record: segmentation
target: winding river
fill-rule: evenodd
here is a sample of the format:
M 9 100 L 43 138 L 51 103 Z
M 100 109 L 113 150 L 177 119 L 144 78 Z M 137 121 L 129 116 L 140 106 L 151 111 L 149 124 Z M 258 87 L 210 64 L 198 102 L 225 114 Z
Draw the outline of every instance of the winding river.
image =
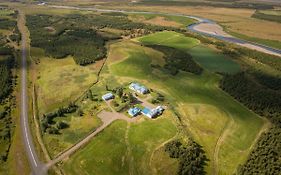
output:
M 195 16 L 181 14 L 175 13 L 167 13 L 155 12 L 139 11 L 135 11 L 117 10 L 96 8 L 96 7 L 87 8 L 68 6 L 49 5 L 45 5 L 54 8 L 74 9 L 75 10 L 84 10 L 102 12 L 119 12 L 133 14 L 157 14 L 161 15 L 180 16 L 185 17 L 197 20 L 198 22 L 191 25 L 187 26 L 187 29 L 193 32 L 218 39 L 224 41 L 238 45 L 244 47 L 254 50 L 257 50 L 264 53 L 275 55 L 281 57 L 281 50 L 277 49 L 264 45 L 240 39 L 230 35 L 223 31 L 223 29 L 220 25 L 215 22 L 211 20 Z

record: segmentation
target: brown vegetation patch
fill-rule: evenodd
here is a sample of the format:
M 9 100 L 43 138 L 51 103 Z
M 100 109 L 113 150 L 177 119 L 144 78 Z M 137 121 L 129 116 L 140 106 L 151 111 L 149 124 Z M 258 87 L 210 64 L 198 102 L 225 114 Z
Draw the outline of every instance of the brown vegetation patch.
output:
M 181 27 L 181 24 L 178 23 L 173 21 L 166 20 L 165 17 L 158 16 L 160 17 L 156 17 L 148 20 L 142 21 L 145 23 L 156 25 L 164 26 L 173 27 Z

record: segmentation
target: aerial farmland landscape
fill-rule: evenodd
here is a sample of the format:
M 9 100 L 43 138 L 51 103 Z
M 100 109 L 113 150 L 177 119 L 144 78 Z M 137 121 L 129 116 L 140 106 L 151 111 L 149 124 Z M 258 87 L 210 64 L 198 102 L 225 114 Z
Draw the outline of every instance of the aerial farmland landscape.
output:
M 0 0 L 0 175 L 171 175 L 281 175 L 281 1 L 277 0 L 43 0 Z

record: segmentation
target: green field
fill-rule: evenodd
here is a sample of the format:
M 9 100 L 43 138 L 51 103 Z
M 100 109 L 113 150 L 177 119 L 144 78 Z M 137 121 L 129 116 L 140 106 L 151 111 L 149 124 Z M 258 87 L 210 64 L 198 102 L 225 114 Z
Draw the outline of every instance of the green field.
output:
M 31 53 L 32 58 L 35 59 L 41 58 L 39 60 L 37 80 L 38 85 L 39 89 L 38 98 L 39 96 L 38 104 L 41 114 L 52 111 L 60 106 L 65 105 L 79 97 L 83 91 L 89 87 L 92 83 L 96 81 L 97 76 L 96 75 L 100 68 L 101 64 L 99 63 L 92 65 L 82 67 L 78 65 L 73 61 L 72 57 L 68 57 L 63 59 L 54 59 L 44 56 L 44 52 L 40 49 L 36 48 L 32 48 Z
M 186 43 L 178 45 L 175 40 L 179 39 L 181 35 L 174 32 L 161 32 L 137 39 L 145 44 L 159 44 L 176 48 L 190 52 L 194 56 L 195 60 L 210 71 L 205 71 L 201 76 L 181 72 L 176 76 L 172 76 L 150 66 L 151 62 L 162 61 L 162 54 L 158 52 L 134 42 L 126 41 L 119 42 L 111 45 L 109 56 L 106 68 L 101 77 L 113 76 L 119 82 L 139 81 L 152 88 L 164 93 L 167 98 L 176 108 L 179 113 L 186 128 L 197 142 L 202 145 L 210 161 L 206 167 L 206 171 L 210 174 L 216 170 L 220 174 L 231 174 L 235 172 L 238 165 L 243 163 L 247 157 L 249 150 L 257 136 L 264 123 L 260 118 L 218 88 L 218 84 L 220 76 L 212 72 L 224 72 L 233 73 L 239 71 L 240 67 L 233 61 L 204 46 L 193 47 L 200 43 L 193 38 L 181 38 Z M 130 154 L 132 159 L 129 164 L 129 171 L 132 174 L 158 174 L 161 172 L 169 172 L 169 174 L 175 174 L 177 163 L 168 158 L 163 151 L 161 147 L 152 153 L 150 152 L 157 146 L 166 141 L 174 135 L 177 130 L 170 128 L 173 124 L 162 118 L 154 121 L 131 124 L 128 134 L 128 141 L 130 144 Z M 101 146 L 96 149 L 89 145 L 83 149 L 88 150 L 87 155 L 75 154 L 65 166 L 66 170 L 69 174 L 75 174 L 75 169 L 83 167 L 80 162 L 88 162 L 93 159 L 100 160 L 101 158 L 93 156 L 90 159 L 88 155 L 96 155 L 94 151 L 101 152 L 107 149 L 99 149 Z M 119 174 L 123 172 L 117 173 L 109 168 L 105 174 Z M 102 141 L 102 137 L 96 137 L 91 144 Z M 95 170 L 99 168 L 98 164 L 92 163 L 90 167 Z M 148 163 L 149 156 L 151 160 L 162 161 L 157 163 Z M 118 145 L 122 139 L 113 139 L 114 143 Z M 166 166 L 162 163 L 168 163 L 172 166 L 168 171 Z M 118 156 L 115 153 L 109 156 L 113 159 Z M 124 132 L 121 127 L 114 132 Z M 107 167 L 113 167 L 112 162 L 108 162 Z M 70 167 L 76 165 L 78 166 L 71 170 Z M 124 149 L 119 149 L 123 154 Z M 171 112 L 168 116 L 174 116 Z M 159 160 L 154 156 L 160 156 Z M 119 168 L 123 166 L 118 163 Z M 158 128 L 160 126 L 167 129 Z M 215 67 L 213 61 L 217 64 Z M 166 39 L 159 40 L 164 37 Z M 127 167 L 123 168 L 127 171 Z
M 107 128 L 90 142 L 86 147 L 79 151 L 64 165 L 64 169 L 67 174 L 102 174 L 106 175 L 115 174 L 151 174 L 149 166 L 151 152 L 159 145 L 163 142 L 173 137 L 176 133 L 176 127 L 167 119 L 163 118 L 158 120 L 146 120 L 140 123 L 129 125 L 122 121 L 117 121 Z
M 205 46 L 198 46 L 193 48 L 189 51 L 190 53 L 193 57 L 195 61 L 196 61 L 205 68 L 211 71 L 215 72 L 232 73 L 236 73 L 240 71 L 240 67 L 239 64 L 230 59 L 225 56 L 221 54 L 216 53 L 215 51 Z
M 129 54 L 128 58 L 111 66 L 112 73 L 119 76 L 128 76 L 132 78 L 138 78 L 145 79 L 149 82 L 149 86 L 160 89 L 167 92 L 179 106 L 178 110 L 180 110 L 187 125 L 192 128 L 190 130 L 198 142 L 203 145 L 210 159 L 210 163 L 207 169 L 208 172 L 212 171 L 214 162 L 214 156 L 218 162 L 218 168 L 221 173 L 234 172 L 238 164 L 244 162 L 249 149 L 256 137 L 264 122 L 254 114 L 225 94 L 217 87 L 220 77 L 214 74 L 205 72 L 201 77 L 186 73 L 182 73 L 175 77 L 171 77 L 167 75 L 163 75 L 158 71 L 151 70 L 148 58 L 153 59 L 155 58 L 148 55 L 144 56 L 140 54 L 137 57 Z M 233 73 L 240 70 L 239 66 L 233 61 L 226 58 L 223 59 L 221 55 L 207 49 L 210 54 L 199 54 L 204 47 L 196 51 L 196 60 L 203 65 L 214 71 L 223 71 Z M 140 46 L 136 46 L 132 48 L 132 52 L 138 50 L 134 54 L 139 53 L 144 53 L 146 49 Z M 208 59 L 212 60 L 216 57 L 218 66 L 212 68 L 212 63 Z M 137 64 L 133 65 L 135 59 L 141 58 L 145 58 L 142 64 L 136 61 Z M 151 44 L 155 38 L 155 35 L 150 38 L 146 37 L 145 42 L 149 41 Z M 238 157 L 234 155 L 240 152 L 245 152 L 245 156 Z M 170 45 L 169 40 L 160 43 L 164 45 Z M 217 147 L 217 140 L 222 137 L 221 142 Z M 141 71 L 146 70 L 144 75 L 140 76 L 139 72 L 143 72 Z M 217 155 L 213 152 L 218 149 Z M 189 112 L 196 111 L 191 115 Z M 121 70 L 126 70 L 127 74 Z M 199 117 L 194 117 L 198 115 Z
M 174 32 L 168 31 L 163 31 L 165 32 L 160 32 L 142 37 L 138 39 L 137 40 L 142 43 L 147 45 L 151 45 L 156 44 L 167 46 L 175 48 L 182 50 L 186 50 L 195 46 L 199 44 L 199 40 L 193 38 L 187 37 L 186 37 L 182 34 Z

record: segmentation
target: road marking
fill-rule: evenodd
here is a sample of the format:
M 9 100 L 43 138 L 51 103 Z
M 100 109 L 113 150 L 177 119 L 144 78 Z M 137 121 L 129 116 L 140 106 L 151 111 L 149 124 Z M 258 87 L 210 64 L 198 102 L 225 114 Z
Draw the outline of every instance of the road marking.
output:
M 33 154 L 29 141 L 27 133 L 26 123 L 25 116 L 24 118 L 24 128 L 25 126 L 24 130 L 25 128 L 25 133 L 27 142 L 31 155 L 36 167 L 37 167 L 37 163 Z
M 26 52 L 25 47 L 26 47 L 24 42 L 22 44 L 22 64 L 25 66 L 22 69 L 22 86 L 23 84 L 22 91 L 22 116 L 24 120 L 24 127 L 25 135 L 29 150 L 31 154 L 31 156 L 36 167 L 37 167 L 37 163 L 34 156 L 30 145 L 29 138 L 27 132 L 27 125 L 26 118 L 28 117 L 26 113 L 26 103 L 25 99 L 27 98 L 25 91 L 26 93 L 26 73 L 27 73 L 25 69 L 26 67 Z M 23 42 L 27 38 L 23 37 Z

